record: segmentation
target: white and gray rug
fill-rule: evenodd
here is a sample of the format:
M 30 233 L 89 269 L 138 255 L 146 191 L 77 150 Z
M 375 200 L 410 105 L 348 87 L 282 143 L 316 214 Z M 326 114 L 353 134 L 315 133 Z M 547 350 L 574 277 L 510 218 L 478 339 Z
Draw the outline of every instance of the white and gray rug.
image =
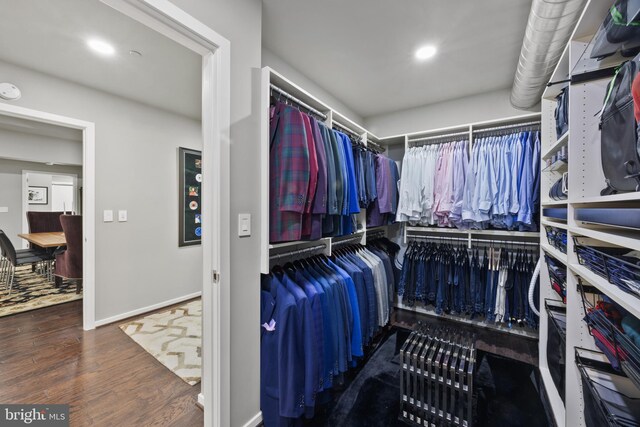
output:
M 202 301 L 198 299 L 177 307 L 157 313 L 120 325 L 121 329 L 138 344 L 169 369 L 190 385 L 194 385 L 200 382 L 202 365 L 201 351 L 202 339 Z

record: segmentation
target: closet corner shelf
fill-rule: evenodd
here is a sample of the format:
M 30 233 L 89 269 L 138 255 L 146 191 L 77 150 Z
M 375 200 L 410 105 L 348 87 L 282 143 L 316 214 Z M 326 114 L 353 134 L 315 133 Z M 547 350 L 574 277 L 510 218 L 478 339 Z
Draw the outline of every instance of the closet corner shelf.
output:
M 418 313 L 424 314 L 428 316 L 476 326 L 508 334 L 516 335 L 536 340 L 540 337 L 537 332 L 530 329 L 518 327 L 518 326 L 511 328 L 505 325 L 499 325 L 482 321 L 474 320 L 464 317 L 443 314 L 443 315 L 436 314 L 434 310 L 429 310 L 423 307 L 411 306 L 413 307 L 407 306 L 397 301 L 394 305 L 395 308 L 411 311 Z
M 570 197 L 570 202 L 573 204 L 600 203 L 614 202 L 625 201 L 640 201 L 640 191 L 635 192 L 630 192 L 605 196 L 585 197 L 587 198 L 574 199 Z
M 568 145 L 569 131 L 568 131 L 563 135 L 554 143 L 546 150 L 542 153 L 542 159 L 545 160 L 552 157 L 557 151 L 563 147 Z
M 632 250 L 640 250 L 640 232 L 610 227 L 596 229 L 578 226 L 570 226 L 569 231 L 574 235 L 580 235 L 598 240 Z
M 567 200 L 544 200 L 541 202 L 542 206 L 558 206 L 567 205 Z
M 312 245 L 323 244 L 321 243 L 328 244 L 332 238 L 327 237 L 316 240 L 300 241 L 282 242 L 284 243 L 269 244 L 269 250 L 275 250 L 292 247 L 296 246 L 307 245 Z
M 544 218 L 541 221 L 542 225 L 547 226 L 549 226 L 561 229 L 566 230 L 568 229 L 568 225 L 565 223 Z
M 566 266 L 568 263 L 568 258 L 567 254 L 563 253 L 546 242 L 542 241 L 544 242 L 541 242 L 541 248 L 548 254 Z
M 542 169 L 542 172 L 566 172 L 568 169 L 568 163 L 566 160 L 560 159 L 546 167 Z
M 596 274 L 581 264 L 570 263 L 569 268 L 577 275 L 581 277 L 625 309 L 634 316 L 640 318 L 640 300 L 632 295 L 622 290 L 613 284 L 609 283 L 607 279 Z

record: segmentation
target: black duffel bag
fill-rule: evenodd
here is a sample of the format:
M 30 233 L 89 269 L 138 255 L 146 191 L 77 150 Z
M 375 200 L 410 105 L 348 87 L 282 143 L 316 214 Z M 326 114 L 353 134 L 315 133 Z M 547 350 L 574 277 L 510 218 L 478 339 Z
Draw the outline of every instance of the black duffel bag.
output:
M 640 184 L 640 148 L 637 135 L 632 92 L 632 83 L 638 71 L 637 57 L 620 66 L 607 88 L 600 124 L 601 134 L 601 155 L 602 165 L 607 187 L 601 191 L 601 195 L 605 195 L 628 191 L 637 191 Z

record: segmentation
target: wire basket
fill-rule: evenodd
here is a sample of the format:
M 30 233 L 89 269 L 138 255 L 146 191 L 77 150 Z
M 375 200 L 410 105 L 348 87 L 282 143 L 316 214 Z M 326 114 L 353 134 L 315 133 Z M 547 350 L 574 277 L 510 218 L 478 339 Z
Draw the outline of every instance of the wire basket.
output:
M 545 255 L 545 260 L 547 265 L 551 286 L 554 291 L 562 298 L 562 302 L 566 304 L 566 268 L 558 261 L 554 258 L 548 255 Z
M 546 230 L 546 234 L 549 244 L 563 253 L 567 253 L 567 233 L 565 230 L 557 228 L 550 226 L 545 226 Z

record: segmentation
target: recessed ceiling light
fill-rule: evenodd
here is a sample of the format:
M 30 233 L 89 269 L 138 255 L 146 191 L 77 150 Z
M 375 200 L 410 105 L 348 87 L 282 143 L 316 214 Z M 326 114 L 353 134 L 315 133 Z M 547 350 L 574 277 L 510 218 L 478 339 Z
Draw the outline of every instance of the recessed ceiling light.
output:
M 435 46 L 431 45 L 421 47 L 415 52 L 415 56 L 417 59 L 422 61 L 434 57 L 437 52 L 437 50 Z
M 110 44 L 104 41 L 96 39 L 91 39 L 87 41 L 87 45 L 94 51 L 103 55 L 113 55 L 115 52 L 115 48 Z

